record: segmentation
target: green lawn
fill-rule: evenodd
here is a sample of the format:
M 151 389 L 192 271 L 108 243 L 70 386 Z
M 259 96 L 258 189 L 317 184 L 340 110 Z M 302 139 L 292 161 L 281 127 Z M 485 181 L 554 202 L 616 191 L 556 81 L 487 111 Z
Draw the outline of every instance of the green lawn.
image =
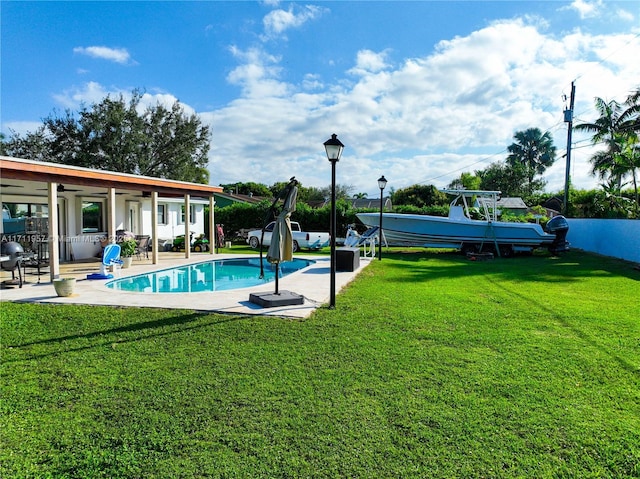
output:
M 2 404 L 0 458 L 2 479 L 17 478 L 492 478 L 640 478 L 640 273 L 628 263 L 573 251 L 558 258 L 546 254 L 474 263 L 459 255 L 419 252 L 386 254 L 383 261 L 375 261 L 337 297 L 336 310 L 321 308 L 304 322 L 265 317 L 240 317 L 179 311 L 2 303 Z

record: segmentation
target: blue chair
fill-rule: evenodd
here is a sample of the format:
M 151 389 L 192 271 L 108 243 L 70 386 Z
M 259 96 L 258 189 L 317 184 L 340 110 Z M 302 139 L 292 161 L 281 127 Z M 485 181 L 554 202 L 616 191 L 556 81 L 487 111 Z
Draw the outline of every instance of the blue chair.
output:
M 120 259 L 121 247 L 117 244 L 108 244 L 104 249 L 102 257 L 101 268 L 100 273 L 94 273 L 87 275 L 87 279 L 92 280 L 97 280 L 112 279 L 114 276 L 108 272 L 108 268 L 121 266 L 124 262 Z

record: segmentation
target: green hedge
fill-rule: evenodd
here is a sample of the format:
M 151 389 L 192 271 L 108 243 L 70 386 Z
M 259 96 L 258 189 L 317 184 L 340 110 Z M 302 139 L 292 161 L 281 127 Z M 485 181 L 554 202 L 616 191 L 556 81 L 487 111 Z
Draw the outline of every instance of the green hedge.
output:
M 238 237 L 241 229 L 255 229 L 262 228 L 265 224 L 275 219 L 274 215 L 270 213 L 271 203 L 266 201 L 255 205 L 237 203 L 220 209 L 215 210 L 215 223 L 224 225 L 225 238 L 232 240 Z M 330 225 L 331 209 L 330 205 L 319 208 L 313 208 L 304 203 L 298 203 L 295 211 L 292 215 L 292 220 L 299 222 L 305 231 L 330 231 Z M 336 224 L 338 236 L 345 236 L 349 224 L 358 223 L 355 210 L 345 201 L 339 199 L 336 203 Z M 276 216 L 281 210 L 281 204 L 277 204 Z

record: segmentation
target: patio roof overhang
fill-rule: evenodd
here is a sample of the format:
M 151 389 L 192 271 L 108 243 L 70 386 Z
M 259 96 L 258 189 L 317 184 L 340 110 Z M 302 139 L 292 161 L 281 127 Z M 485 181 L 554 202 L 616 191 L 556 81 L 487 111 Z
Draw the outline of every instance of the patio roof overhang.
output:
M 211 197 L 215 194 L 222 191 L 222 187 L 122 173 L 44 162 L 0 156 L 0 178 L 16 180 L 86 186 L 95 188 L 99 187 L 120 189 L 150 193 L 156 191 L 160 196 L 171 197 L 177 197 L 187 195 L 202 197 Z

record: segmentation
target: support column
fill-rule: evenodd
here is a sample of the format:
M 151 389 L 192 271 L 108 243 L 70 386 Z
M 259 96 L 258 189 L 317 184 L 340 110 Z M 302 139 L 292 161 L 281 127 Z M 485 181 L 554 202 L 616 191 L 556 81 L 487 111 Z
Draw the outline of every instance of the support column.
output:
M 210 213 L 209 218 L 210 244 L 209 242 L 210 249 L 209 253 L 214 254 L 216 250 L 217 244 L 217 233 L 215 221 L 215 211 L 214 213 L 215 200 L 212 195 L 209 199 L 209 207 Z
M 185 193 L 184 198 L 184 208 L 185 212 L 184 217 L 185 233 L 185 239 L 184 243 L 185 249 L 185 258 L 188 259 L 190 258 L 190 195 Z
M 109 187 L 107 193 L 107 227 L 108 243 L 116 243 L 116 201 L 115 188 Z
M 52 182 L 48 184 L 48 207 L 49 211 L 48 216 L 49 265 L 51 282 L 60 276 L 60 259 L 59 236 L 58 198 L 57 191 L 57 183 Z
M 151 237 L 152 245 L 152 264 L 158 264 L 159 260 L 158 231 L 158 195 L 157 191 L 153 191 L 151 195 L 152 225 Z

